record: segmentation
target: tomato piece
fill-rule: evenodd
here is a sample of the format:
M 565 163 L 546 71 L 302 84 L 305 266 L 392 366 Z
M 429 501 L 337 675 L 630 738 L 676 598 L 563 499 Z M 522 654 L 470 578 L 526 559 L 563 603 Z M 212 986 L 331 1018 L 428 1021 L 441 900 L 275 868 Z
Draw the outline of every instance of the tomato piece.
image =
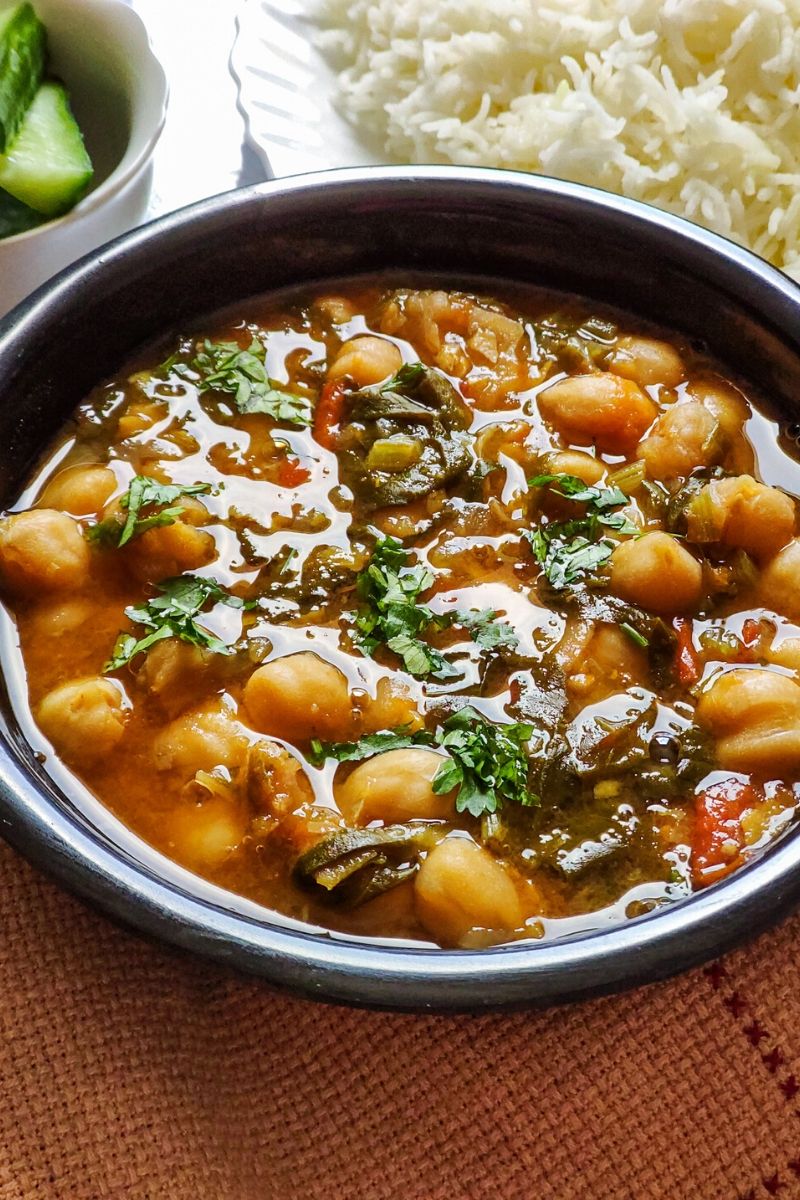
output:
M 692 874 L 695 887 L 703 887 L 727 875 L 741 863 L 741 851 L 744 845 L 744 835 L 741 823 L 743 814 L 758 803 L 761 797 L 753 785 L 732 777 L 708 787 L 697 795 L 695 805 L 695 822 L 692 846 Z
M 286 458 L 281 461 L 278 468 L 277 479 L 278 485 L 283 487 L 292 488 L 302 485 L 310 480 L 311 472 L 306 468 L 302 467 L 296 458 Z
M 700 658 L 693 642 L 693 623 L 690 618 L 678 617 L 673 620 L 673 625 L 677 638 L 677 644 L 675 654 L 675 668 L 679 681 L 682 686 L 688 687 L 697 682 L 700 677 Z
M 760 645 L 764 631 L 764 623 L 760 620 L 753 618 L 747 618 L 743 623 L 741 635 L 739 639 L 740 648 L 735 661 L 742 663 L 758 662 L 761 656 Z
M 761 622 L 753 618 L 747 618 L 743 623 L 741 639 L 745 646 L 752 647 L 757 641 L 761 634 Z
M 316 441 L 324 447 L 331 450 L 335 449 L 339 427 L 343 416 L 346 396 L 345 387 L 341 381 L 336 380 L 326 383 L 323 388 L 316 406 L 313 427 L 313 435 Z

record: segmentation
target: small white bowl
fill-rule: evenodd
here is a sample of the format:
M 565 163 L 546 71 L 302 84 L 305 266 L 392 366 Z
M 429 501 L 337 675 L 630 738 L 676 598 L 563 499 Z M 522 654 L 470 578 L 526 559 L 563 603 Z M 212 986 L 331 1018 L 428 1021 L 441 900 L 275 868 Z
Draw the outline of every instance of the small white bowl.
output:
M 32 230 L 0 240 L 0 316 L 63 267 L 113 237 L 138 224 L 145 214 L 151 185 L 153 151 L 164 124 L 168 92 L 165 74 L 152 50 L 145 27 L 136 13 L 120 0 L 33 0 L 34 8 L 48 30 L 48 71 L 64 81 L 96 171 L 91 190 L 69 213 Z

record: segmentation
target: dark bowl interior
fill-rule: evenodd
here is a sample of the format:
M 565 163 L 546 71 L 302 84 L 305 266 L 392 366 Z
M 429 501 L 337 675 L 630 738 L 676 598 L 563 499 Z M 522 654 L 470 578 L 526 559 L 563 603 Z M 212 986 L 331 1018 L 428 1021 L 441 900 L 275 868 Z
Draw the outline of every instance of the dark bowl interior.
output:
M 252 295 L 315 281 L 393 270 L 505 279 L 554 288 L 615 305 L 703 341 L 722 362 L 747 379 L 789 417 L 800 394 L 800 289 L 783 275 L 737 247 L 680 220 L 594 190 L 511 173 L 449 168 L 381 169 L 302 177 L 236 192 L 202 203 L 120 238 L 62 274 L 0 323 L 0 456 L 3 506 L 14 499 L 47 441 L 94 384 L 112 373 L 144 342 Z M 138 854 L 136 840 L 119 841 L 49 779 L 27 745 L 4 696 L 0 749 L 0 816 L 6 838 L 29 858 L 116 918 L 158 937 L 253 972 L 307 996 L 394 1008 L 498 1008 L 569 1000 L 650 981 L 705 960 L 775 921 L 800 898 L 800 828 L 723 883 L 676 905 L 623 925 L 550 943 L 528 943 L 479 952 L 397 948 L 302 932 L 267 912 L 261 920 L 168 875 L 152 854 Z

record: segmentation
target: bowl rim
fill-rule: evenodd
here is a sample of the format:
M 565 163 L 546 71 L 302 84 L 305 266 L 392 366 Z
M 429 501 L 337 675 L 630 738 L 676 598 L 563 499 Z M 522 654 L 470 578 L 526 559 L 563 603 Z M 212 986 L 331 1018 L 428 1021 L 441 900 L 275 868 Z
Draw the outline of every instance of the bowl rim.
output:
M 800 901 L 800 824 L 763 851 L 759 856 L 711 888 L 636 920 L 552 941 L 525 941 L 481 951 L 369 944 L 334 935 L 292 929 L 252 917 L 199 897 L 130 860 L 49 796 L 23 768 L 7 744 L 0 745 L 0 818 L 4 837 L 28 859 L 124 925 L 223 963 L 261 976 L 302 997 L 397 1010 L 494 1011 L 582 999 L 662 979 L 714 957 L 779 920 Z M 264 221 L 272 197 L 291 203 L 304 194 L 366 198 L 373 187 L 424 194 L 425 203 L 453 188 L 476 197 L 507 192 L 557 198 L 592 211 L 621 214 L 635 230 L 657 231 L 672 244 L 692 242 L 698 254 L 748 287 L 749 300 L 773 327 L 800 329 L 800 287 L 786 275 L 741 247 L 669 213 L 586 186 L 496 169 L 430 166 L 344 169 L 275 180 L 204 200 L 119 237 L 61 272 L 0 321 L 0 357 L 9 351 L 88 281 L 96 287 L 98 273 L 146 249 L 151 257 L 160 243 L 182 235 L 188 226 L 224 222 L 241 209 Z
M 128 96 L 131 101 L 131 135 L 121 158 L 114 170 L 95 188 L 91 189 L 67 212 L 32 228 L 0 239 L 0 253 L 7 247 L 15 247 L 37 237 L 78 223 L 126 188 L 145 166 L 152 156 L 164 128 L 169 100 L 169 86 L 165 70 L 156 54 L 147 28 L 139 14 L 123 0 L 83 0 L 82 7 L 112 14 L 122 27 L 126 26 L 132 54 L 139 49 L 141 56 L 138 61 L 137 74 L 140 78 L 139 87 L 152 87 L 153 95 L 149 102 L 156 108 L 156 118 L 147 131 L 141 130 L 137 140 L 142 141 L 138 148 L 131 154 L 136 114 L 144 107 L 144 100 L 133 103 L 133 92 Z

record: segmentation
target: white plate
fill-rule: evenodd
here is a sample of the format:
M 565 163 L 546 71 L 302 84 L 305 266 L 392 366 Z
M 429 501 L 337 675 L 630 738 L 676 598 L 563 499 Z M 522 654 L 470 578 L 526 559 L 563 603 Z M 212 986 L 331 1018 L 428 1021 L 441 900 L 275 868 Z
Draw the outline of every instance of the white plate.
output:
M 331 168 L 377 164 L 386 161 L 378 148 L 368 147 L 333 107 L 336 73 L 315 46 L 315 26 L 306 14 L 309 0 L 244 0 L 239 14 L 237 35 L 231 56 L 231 67 L 239 86 L 239 105 L 246 122 L 248 139 L 271 175 L 278 177 Z

